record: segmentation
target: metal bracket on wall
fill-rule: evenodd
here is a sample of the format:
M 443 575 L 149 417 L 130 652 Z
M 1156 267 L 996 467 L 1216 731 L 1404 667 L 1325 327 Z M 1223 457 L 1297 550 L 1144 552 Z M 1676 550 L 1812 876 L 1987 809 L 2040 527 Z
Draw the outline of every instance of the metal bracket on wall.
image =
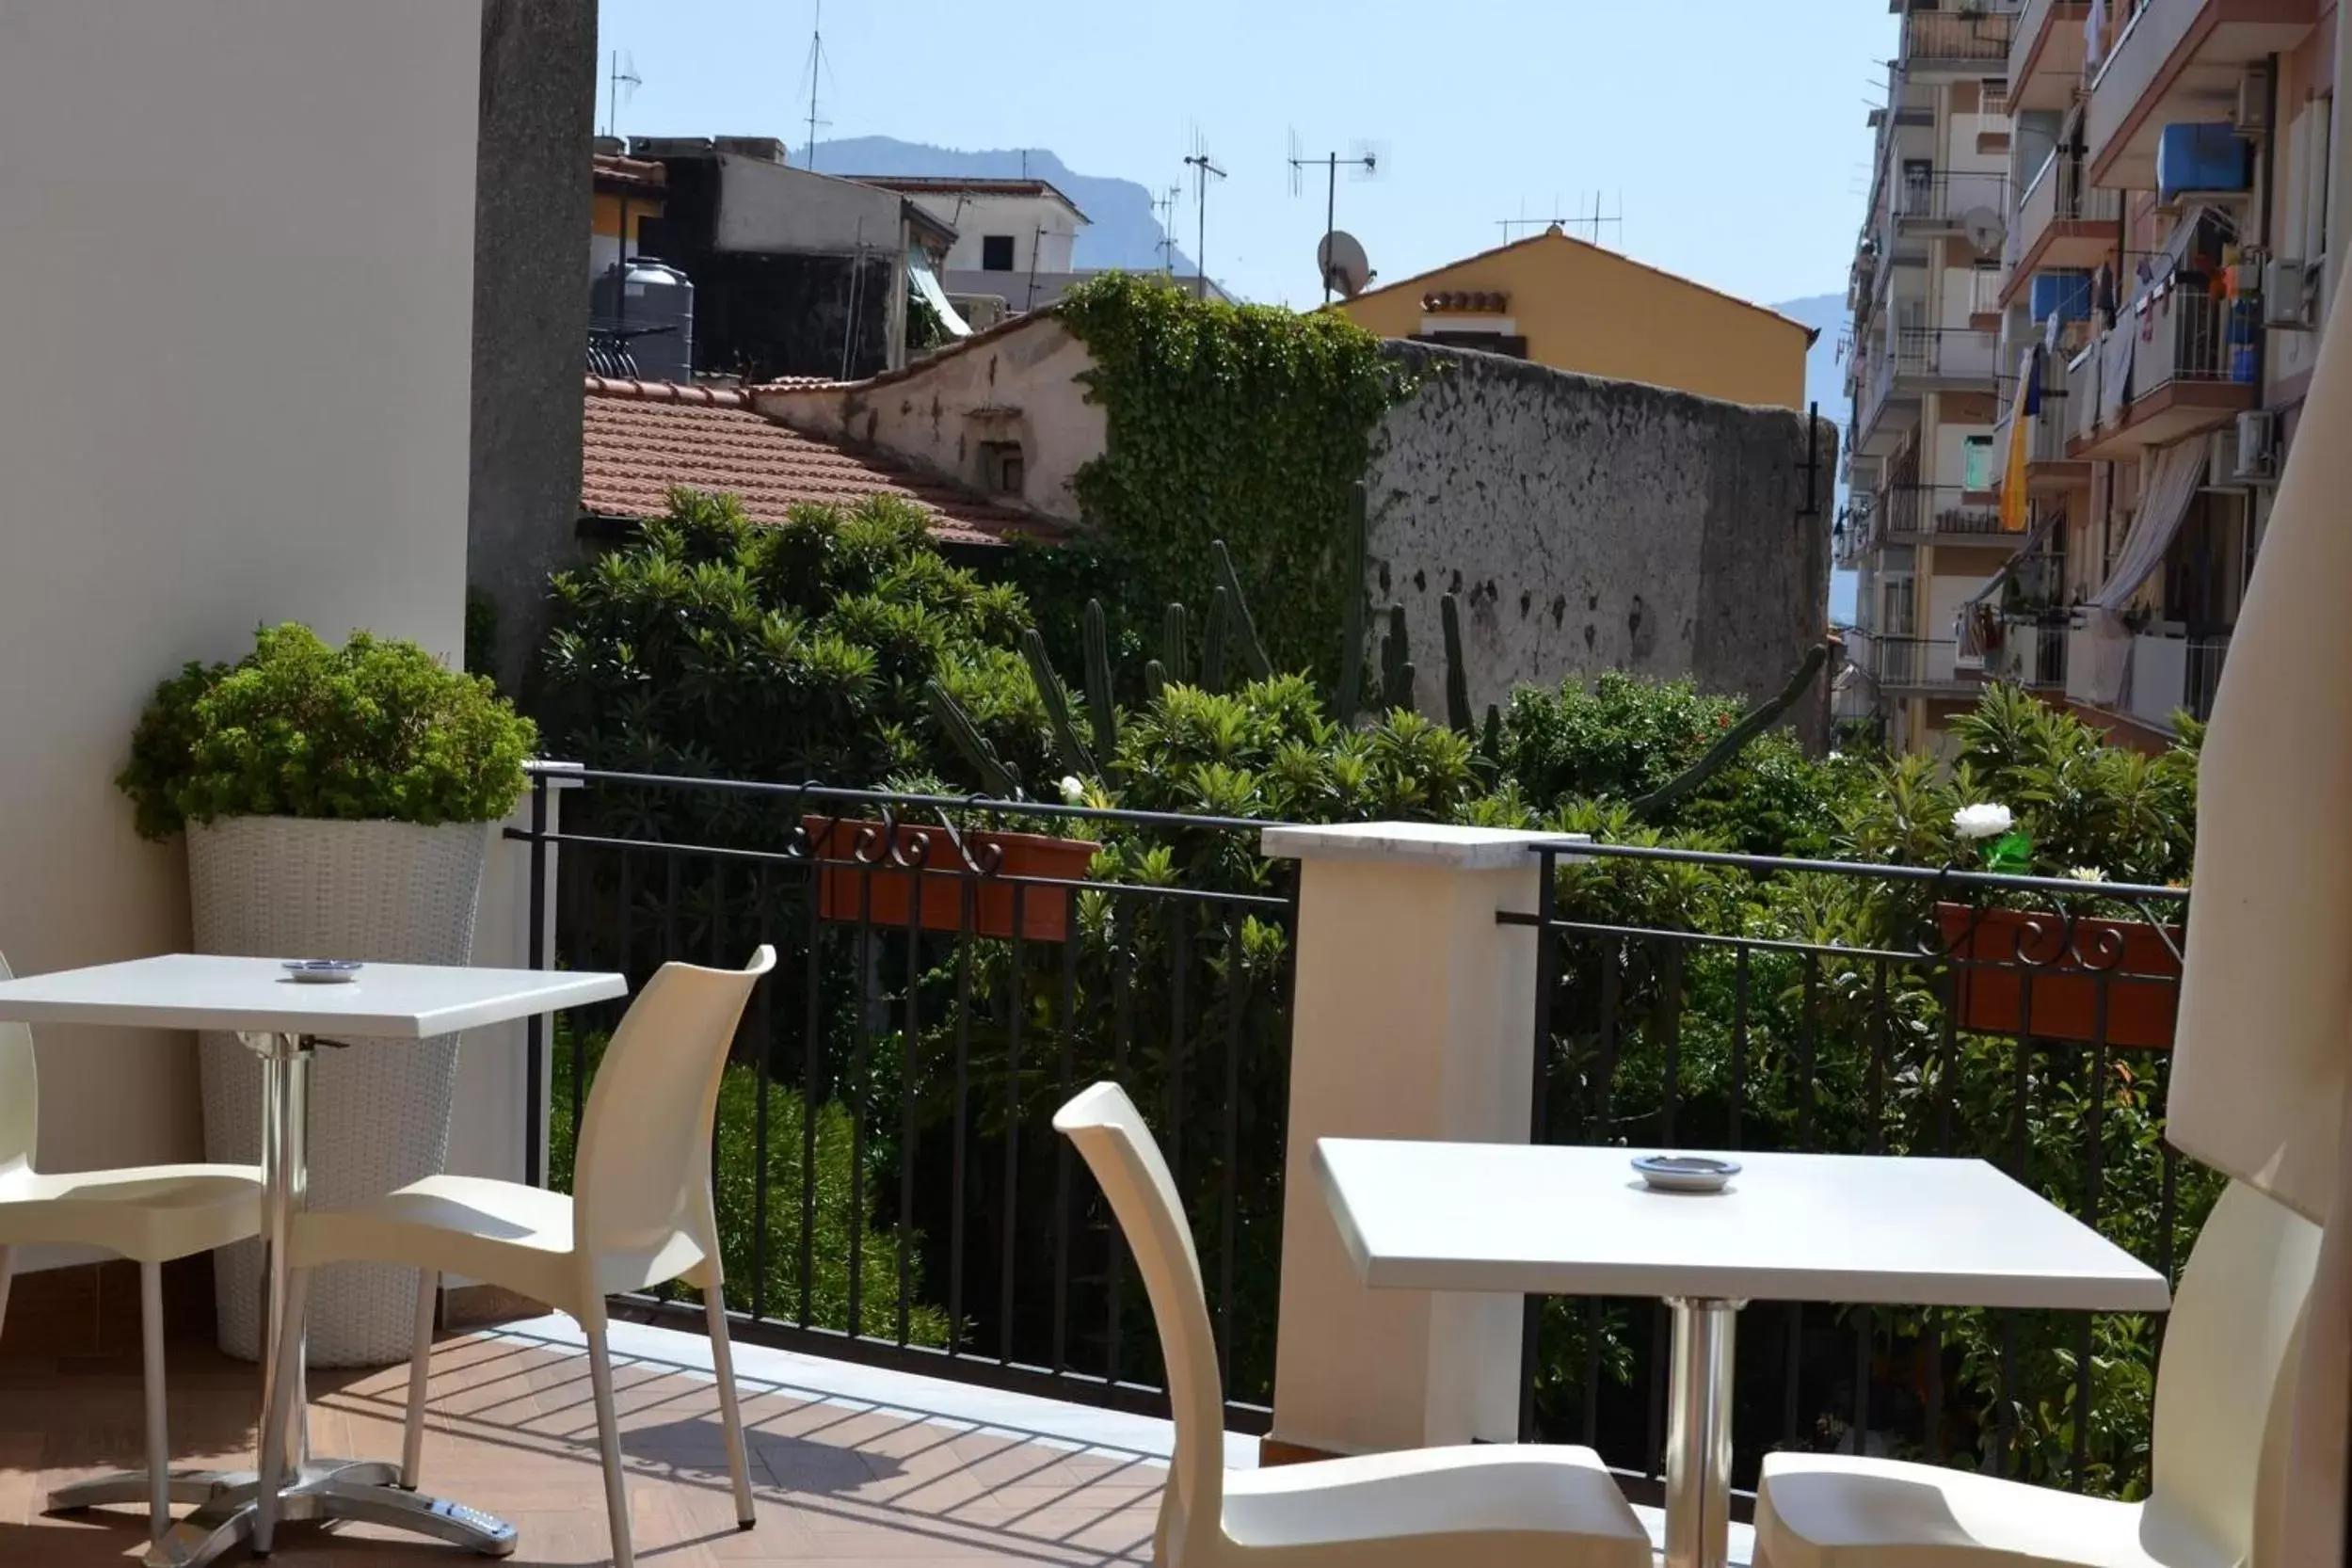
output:
M 1808 404 L 1806 425 L 1806 454 L 1803 469 L 1806 480 L 1805 500 L 1798 514 L 1800 518 L 1818 515 L 1817 483 L 1819 467 L 1818 447 L 1818 400 Z

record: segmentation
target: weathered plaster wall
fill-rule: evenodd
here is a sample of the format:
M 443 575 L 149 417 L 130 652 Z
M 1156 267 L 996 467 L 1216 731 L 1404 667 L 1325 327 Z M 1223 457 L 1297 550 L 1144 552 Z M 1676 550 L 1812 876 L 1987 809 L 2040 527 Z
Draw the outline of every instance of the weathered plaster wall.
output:
M 1368 479 L 1369 584 L 1375 605 L 1404 605 L 1421 710 L 1442 716 L 1445 686 L 1440 600 L 1448 590 L 1460 596 L 1473 709 L 1506 701 L 1512 686 L 1619 669 L 1654 677 L 1695 676 L 1702 687 L 1757 698 L 1773 693 L 1825 630 L 1834 435 L 1825 423 L 1816 432 L 1813 511 L 1808 514 L 1806 417 L 1796 412 L 1720 402 L 1638 383 L 1595 379 L 1495 356 L 1418 344 L 1390 344 L 1421 381 L 1417 392 L 1383 421 Z M 1800 730 L 1817 741 L 1827 723 L 1824 703 L 1802 703 Z
M 881 448 L 923 470 L 982 491 L 993 490 L 996 482 L 982 464 L 984 442 L 1016 442 L 1022 452 L 1022 479 L 1017 504 L 1040 515 L 1075 523 L 1080 515 L 1070 483 L 1079 468 L 1104 451 L 1107 438 L 1104 409 L 1086 401 L 1081 376 L 1093 363 L 1084 347 L 1050 314 L 1023 318 L 898 373 L 840 388 L 755 390 L 759 411 L 805 433 Z

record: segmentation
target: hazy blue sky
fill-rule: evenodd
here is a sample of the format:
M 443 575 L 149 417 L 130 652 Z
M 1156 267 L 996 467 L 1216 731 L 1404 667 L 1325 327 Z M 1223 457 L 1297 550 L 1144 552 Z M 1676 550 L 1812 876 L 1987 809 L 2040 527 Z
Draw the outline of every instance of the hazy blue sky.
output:
M 1760 302 L 1843 290 L 1870 144 L 1864 120 L 1895 33 L 1883 0 L 1195 0 L 1138 4 L 1131 0 L 830 0 L 823 13 L 828 68 L 820 87 L 821 138 L 877 134 L 965 149 L 1050 148 L 1074 169 L 1161 186 L 1179 180 L 1194 127 L 1230 175 L 1209 197 L 1208 269 L 1251 298 L 1302 303 L 1319 296 L 1313 252 L 1323 225 L 1322 191 L 1293 199 L 1285 161 L 1291 128 L 1317 153 L 1364 138 L 1386 145 L 1389 168 L 1377 184 L 1340 184 L 1338 222 L 1363 239 L 1381 276 L 1392 280 L 1500 241 L 1497 220 L 1601 200 L 1624 222 L 1601 237 L 1635 256 Z M 760 134 L 786 137 L 797 161 L 805 141 L 812 0 L 600 0 L 602 48 L 630 50 L 644 84 L 620 112 L 623 134 Z M 1176 222 L 1188 249 L 1193 233 L 1189 192 Z

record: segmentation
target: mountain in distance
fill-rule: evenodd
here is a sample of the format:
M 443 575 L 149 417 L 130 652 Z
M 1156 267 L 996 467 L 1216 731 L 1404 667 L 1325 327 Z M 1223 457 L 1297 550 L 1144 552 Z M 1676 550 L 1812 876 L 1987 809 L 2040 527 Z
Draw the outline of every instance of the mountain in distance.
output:
M 1849 403 L 1844 388 L 1844 370 L 1837 352 L 1847 320 L 1846 296 L 1838 292 L 1777 303 L 1769 308 L 1819 331 L 1806 361 L 1807 396 L 1818 404 L 1821 417 L 1836 429 L 1842 442 L 1849 424 Z M 1856 577 L 1851 571 L 1832 570 L 1830 613 L 1833 624 L 1850 624 L 1855 615 Z M 1847 489 L 1841 482 L 1836 486 L 1834 505 L 1844 507 Z
M 1159 270 L 1163 264 L 1160 245 L 1164 233 L 1153 209 L 1153 193 L 1130 179 L 1074 173 L 1054 152 L 1041 149 L 962 151 L 875 136 L 818 142 L 815 166 L 818 172 L 854 178 L 859 175 L 916 177 L 1032 178 L 1047 181 L 1071 199 L 1091 221 L 1076 236 L 1073 265 L 1080 269 L 1117 267 L 1140 271 Z M 1192 262 L 1179 249 L 1175 252 L 1174 271 L 1189 274 Z

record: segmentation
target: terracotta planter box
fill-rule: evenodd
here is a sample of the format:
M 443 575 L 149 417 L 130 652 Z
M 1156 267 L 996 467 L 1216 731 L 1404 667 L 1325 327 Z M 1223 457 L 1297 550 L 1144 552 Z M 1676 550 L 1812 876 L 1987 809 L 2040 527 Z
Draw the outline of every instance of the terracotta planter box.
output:
M 2114 1047 L 2168 1049 L 2173 1045 L 2181 966 L 2160 928 L 2144 921 L 2079 918 L 2070 925 L 2055 915 L 1940 903 L 1935 911 L 1945 947 L 1955 960 L 1974 960 L 1954 969 L 1960 1026 L 1974 1032 L 2014 1035 L 2029 1024 L 2032 1037 L 2090 1043 L 2097 1039 L 2099 991 L 2106 990 L 2104 1042 Z M 2085 968 L 2080 953 L 2089 954 L 2095 968 Z
M 805 816 L 803 825 L 817 863 L 818 913 L 825 920 L 856 922 L 862 919 L 876 929 L 907 928 L 911 918 L 924 930 L 955 932 L 964 929 L 966 901 L 969 898 L 971 928 L 977 935 L 1006 939 L 1013 936 L 1017 887 L 1021 936 L 1032 941 L 1062 943 L 1068 936 L 1071 888 L 1018 880 L 1082 881 L 1098 846 L 1096 842 L 1016 832 L 975 831 L 960 834 L 963 848 L 938 825 Z M 871 830 L 873 843 L 893 850 L 870 868 L 857 858 L 861 834 Z M 1000 856 L 985 875 L 976 874 L 966 864 L 966 856 L 986 868 L 992 855 Z M 888 863 L 920 859 L 920 869 Z

